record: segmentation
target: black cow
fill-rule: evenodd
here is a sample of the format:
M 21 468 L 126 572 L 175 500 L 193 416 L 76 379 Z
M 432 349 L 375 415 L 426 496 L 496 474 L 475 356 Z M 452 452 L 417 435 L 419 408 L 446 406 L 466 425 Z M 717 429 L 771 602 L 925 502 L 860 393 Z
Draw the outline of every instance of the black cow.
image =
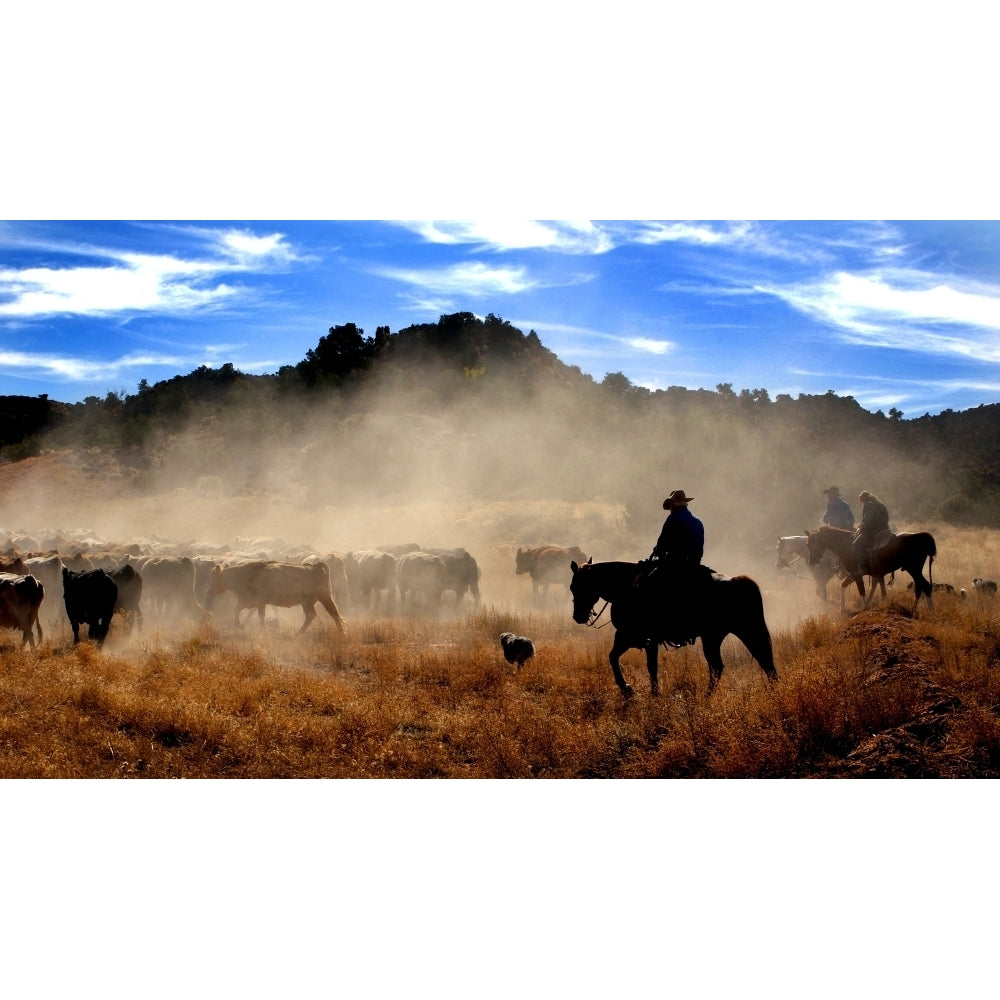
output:
M 117 586 L 117 597 L 114 611 L 121 612 L 125 622 L 128 633 L 130 634 L 134 623 L 141 632 L 143 625 L 143 617 L 141 609 L 142 588 L 143 584 L 142 577 L 130 564 L 127 563 L 108 573 Z
M 466 592 L 471 593 L 475 608 L 479 608 L 481 600 L 479 588 L 480 570 L 475 558 L 464 548 L 445 549 L 441 548 L 429 548 L 425 550 L 441 559 L 445 566 L 445 575 L 442 591 L 454 591 L 457 603 L 461 602 Z
M 66 610 L 73 631 L 74 643 L 79 642 L 79 629 L 81 624 L 88 625 L 88 634 L 100 647 L 107 635 L 118 598 L 118 587 L 114 580 L 102 569 L 78 572 L 63 568 L 63 587 Z

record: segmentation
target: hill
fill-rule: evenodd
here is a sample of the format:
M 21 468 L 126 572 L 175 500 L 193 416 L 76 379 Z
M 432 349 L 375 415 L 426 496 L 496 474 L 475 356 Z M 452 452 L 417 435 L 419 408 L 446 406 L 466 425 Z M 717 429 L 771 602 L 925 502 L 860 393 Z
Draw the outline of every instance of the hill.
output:
M 384 326 L 371 338 L 353 324 L 332 327 L 300 363 L 270 375 L 247 375 L 228 364 L 117 393 L 71 405 L 26 397 L 3 397 L 0 412 L 7 416 L 1 459 L 16 463 L 48 453 L 74 457 L 80 475 L 90 474 L 132 501 L 169 496 L 277 498 L 305 509 L 463 502 L 598 502 L 620 509 L 620 520 L 637 539 L 656 538 L 665 492 L 682 486 L 693 496 L 718 550 L 771 551 L 778 535 L 798 533 L 818 523 L 824 506 L 821 490 L 835 482 L 850 501 L 865 488 L 887 501 L 896 527 L 932 520 L 967 526 L 1000 527 L 1000 405 L 906 420 L 897 412 L 872 414 L 851 398 L 827 394 L 770 397 L 765 390 L 689 390 L 679 386 L 652 393 L 616 373 L 598 383 L 545 348 L 532 330 L 526 334 L 498 317 L 458 313 L 392 333 Z M 25 520 L 19 497 L 4 489 L 0 511 L 7 524 Z

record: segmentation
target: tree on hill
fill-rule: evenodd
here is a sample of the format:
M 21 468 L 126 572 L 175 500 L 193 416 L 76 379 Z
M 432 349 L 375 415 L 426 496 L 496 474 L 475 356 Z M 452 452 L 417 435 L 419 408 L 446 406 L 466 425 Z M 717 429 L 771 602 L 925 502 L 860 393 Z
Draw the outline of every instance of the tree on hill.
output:
M 294 368 L 304 384 L 310 387 L 340 385 L 351 376 L 366 371 L 381 348 L 385 346 L 388 336 L 388 327 L 379 327 L 375 338 L 364 338 L 364 330 L 351 323 L 331 327 L 326 335 L 321 337 L 316 347 L 308 350 L 305 359 Z

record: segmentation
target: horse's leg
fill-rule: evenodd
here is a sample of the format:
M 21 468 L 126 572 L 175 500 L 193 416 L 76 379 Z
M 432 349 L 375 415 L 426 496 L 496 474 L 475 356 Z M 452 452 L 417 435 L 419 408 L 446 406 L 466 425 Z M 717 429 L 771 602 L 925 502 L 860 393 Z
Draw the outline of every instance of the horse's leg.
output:
M 658 652 L 659 644 L 654 640 L 650 640 L 646 645 L 646 658 L 651 687 L 651 694 L 655 697 L 659 695 L 658 670 Z
M 857 585 L 862 602 L 862 607 L 864 607 L 865 592 L 863 582 L 861 576 L 856 572 L 848 574 L 841 585 L 841 610 L 846 612 L 846 590 L 853 582 Z
M 914 586 L 915 598 L 912 610 L 916 611 L 921 594 L 926 594 L 929 608 L 933 611 L 933 589 L 931 583 L 922 575 L 922 565 L 911 569 L 907 568 L 906 570 L 911 576 L 914 582 Z
M 760 622 L 756 627 L 734 629 L 733 633 L 746 647 L 752 656 L 759 664 L 769 681 L 776 682 L 778 678 L 773 656 L 773 647 L 769 630 L 764 622 Z
M 632 687 L 627 684 L 620 668 L 619 659 L 622 654 L 632 647 L 620 638 L 620 633 L 616 633 L 615 639 L 609 655 L 609 661 L 616 682 L 623 696 L 628 699 L 635 695 Z
M 701 634 L 702 650 L 709 667 L 709 679 L 707 691 L 707 696 L 712 694 L 723 672 L 724 664 L 721 655 L 721 646 L 724 635 L 706 634 Z

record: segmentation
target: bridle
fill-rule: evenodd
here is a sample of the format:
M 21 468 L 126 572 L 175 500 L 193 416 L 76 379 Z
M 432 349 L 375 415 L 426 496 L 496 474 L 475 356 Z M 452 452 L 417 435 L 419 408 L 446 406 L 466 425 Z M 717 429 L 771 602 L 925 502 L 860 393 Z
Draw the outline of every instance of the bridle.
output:
M 600 610 L 595 612 L 596 603 L 591 609 L 586 624 L 587 627 L 598 628 L 602 628 L 609 624 L 610 620 L 599 626 L 596 624 L 608 606 L 609 602 L 606 599 Z

